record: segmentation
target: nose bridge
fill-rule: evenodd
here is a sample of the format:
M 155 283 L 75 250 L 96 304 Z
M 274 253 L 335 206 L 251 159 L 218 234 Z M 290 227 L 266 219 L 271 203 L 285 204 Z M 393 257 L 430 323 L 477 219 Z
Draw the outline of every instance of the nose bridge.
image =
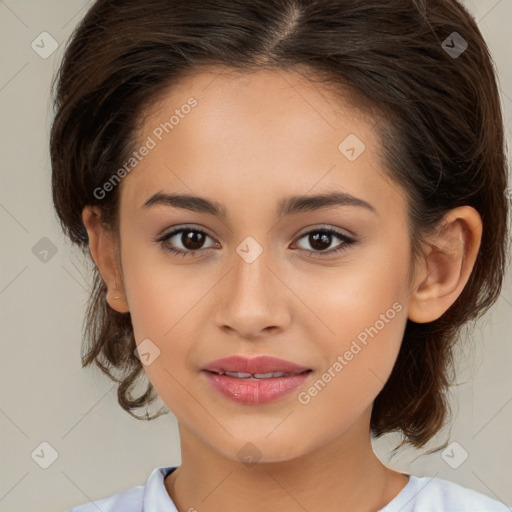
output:
M 281 301 L 281 292 L 277 289 L 283 286 L 268 267 L 273 268 L 272 255 L 270 249 L 264 249 L 262 245 L 252 237 L 247 237 L 236 248 L 232 261 L 232 269 L 226 277 L 225 289 L 222 291 L 223 299 L 219 304 L 216 314 L 218 327 L 224 327 L 228 326 L 246 336 L 255 335 L 262 330 L 271 327 L 282 327 L 285 319 L 283 315 L 284 305 Z
M 260 300 L 265 298 L 269 291 L 271 273 L 267 267 L 272 264 L 269 260 L 270 252 L 269 247 L 263 248 L 264 241 L 260 242 L 251 236 L 247 236 L 236 248 L 236 254 L 233 259 L 234 267 L 234 274 L 231 279 L 233 280 L 232 289 L 237 298 L 239 303 L 248 301 L 249 303 L 253 299 Z

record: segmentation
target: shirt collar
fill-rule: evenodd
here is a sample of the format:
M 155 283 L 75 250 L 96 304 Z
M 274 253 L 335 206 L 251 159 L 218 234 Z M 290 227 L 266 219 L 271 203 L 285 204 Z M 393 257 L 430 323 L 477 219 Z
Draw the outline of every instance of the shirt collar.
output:
M 144 489 L 143 508 L 142 512 L 178 512 L 167 491 L 164 484 L 164 480 L 166 476 L 176 469 L 176 467 L 156 467 L 150 474 L 148 478 Z

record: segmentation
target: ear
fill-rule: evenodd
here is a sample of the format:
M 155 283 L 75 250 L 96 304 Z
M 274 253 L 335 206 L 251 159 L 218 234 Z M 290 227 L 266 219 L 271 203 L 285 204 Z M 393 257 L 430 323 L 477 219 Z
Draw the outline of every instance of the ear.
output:
M 107 294 L 106 298 L 107 302 L 111 308 L 121 313 L 125 313 L 129 311 L 122 279 L 122 275 L 119 273 L 120 261 L 118 265 L 116 254 L 116 246 L 114 236 L 103 225 L 101 217 L 101 211 L 98 207 L 92 206 L 86 206 L 82 212 L 82 219 L 88 234 L 90 253 L 107 287 Z
M 471 274 L 477 257 L 482 235 L 482 224 L 480 215 L 475 209 L 469 206 L 462 206 L 449 211 L 443 218 L 439 229 L 428 241 L 424 257 L 416 270 L 415 280 L 409 300 L 408 319 L 418 323 L 426 323 L 438 319 L 456 300 L 463 290 Z

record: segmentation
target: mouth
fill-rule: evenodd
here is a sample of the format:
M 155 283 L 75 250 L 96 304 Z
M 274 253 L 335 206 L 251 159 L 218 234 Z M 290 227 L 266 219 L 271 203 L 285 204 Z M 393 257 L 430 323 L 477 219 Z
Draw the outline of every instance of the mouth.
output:
M 266 355 L 262 355 L 255 357 L 248 357 L 244 355 L 237 355 L 212 361 L 201 369 L 203 370 L 215 373 L 221 375 L 228 375 L 237 378 L 253 378 L 258 379 L 273 378 L 297 375 L 307 371 L 311 371 L 311 369 L 286 360 Z
M 288 372 L 276 371 L 278 372 L 256 373 L 241 372 L 231 371 L 223 371 L 225 370 L 216 371 L 204 370 L 217 375 L 224 375 L 235 378 L 240 379 L 248 379 L 253 380 L 268 379 L 286 377 L 291 377 L 311 372 L 311 368 L 303 371 L 294 373 Z
M 248 405 L 258 405 L 271 402 L 290 394 L 298 387 L 303 385 L 313 371 L 311 368 L 303 367 L 289 361 L 268 356 L 259 356 L 251 359 L 244 356 L 232 356 L 227 358 L 216 360 L 204 367 L 201 372 L 215 391 L 235 402 Z

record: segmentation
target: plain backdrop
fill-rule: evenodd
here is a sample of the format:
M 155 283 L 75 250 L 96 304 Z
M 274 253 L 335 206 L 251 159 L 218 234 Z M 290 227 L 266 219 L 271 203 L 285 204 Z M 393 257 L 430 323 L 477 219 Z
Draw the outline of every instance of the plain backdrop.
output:
M 0 425 L 1 441 L 0 512 L 61 511 L 145 482 L 154 467 L 180 464 L 179 439 L 175 417 L 170 413 L 152 422 L 137 421 L 118 406 L 115 385 L 94 368 L 82 369 L 80 358 L 81 330 L 89 284 L 80 253 L 65 240 L 52 208 L 48 140 L 51 121 L 50 82 L 63 54 L 64 43 L 91 3 L 77 0 L 53 1 L 28 1 L 0 0 L 0 100 L 1 180 L 0 197 L 1 257 L 0 283 L 1 367 Z M 509 272 L 500 300 L 461 344 L 458 384 L 450 394 L 454 415 L 452 428 L 443 430 L 425 449 L 432 448 L 449 439 L 450 451 L 423 456 L 423 451 L 405 450 L 392 459 L 389 466 L 420 476 L 439 476 L 512 504 L 512 342 L 512 286 Z M 474 0 L 465 2 L 477 20 L 496 62 L 509 141 L 512 116 L 512 36 L 510 32 L 512 0 Z M 393 433 L 373 443 L 378 454 L 386 464 L 391 450 L 401 438 Z M 39 41 L 46 31 L 59 46 L 47 59 L 31 43 Z M 41 260 L 40 247 L 48 249 L 46 262 Z

